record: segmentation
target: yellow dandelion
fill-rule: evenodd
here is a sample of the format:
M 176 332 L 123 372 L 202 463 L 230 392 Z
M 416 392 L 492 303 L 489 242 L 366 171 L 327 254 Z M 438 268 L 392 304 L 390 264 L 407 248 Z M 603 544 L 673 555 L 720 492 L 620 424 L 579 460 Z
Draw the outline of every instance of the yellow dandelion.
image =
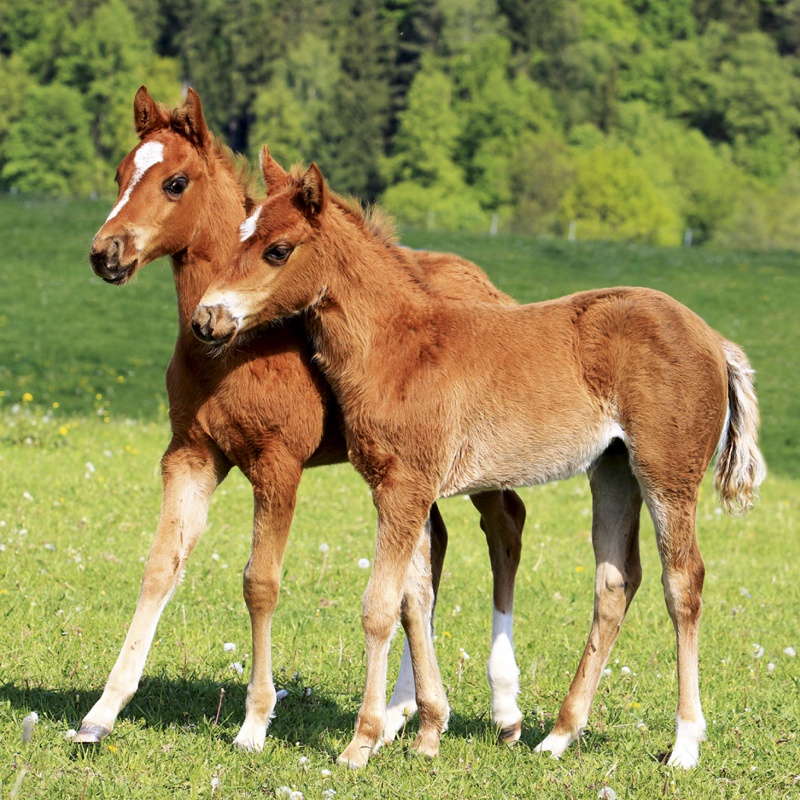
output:
M 117 375 L 117 382 L 121 384 L 124 383 L 125 383 L 125 378 L 123 375 L 119 375 L 118 377 Z
M 584 567 L 582 566 L 577 566 L 575 571 L 579 573 L 584 572 Z
M 31 402 L 33 399 L 32 393 L 27 392 L 23 394 L 22 399 L 23 402 Z
M 63 436 L 67 435 L 69 430 L 67 426 L 61 426 L 59 429 L 59 433 Z
M 60 406 L 59 401 L 58 403 L 57 401 L 52 403 L 52 408 L 54 409 L 58 409 Z
M 97 400 L 101 400 L 103 397 L 102 393 L 96 393 L 95 398 Z

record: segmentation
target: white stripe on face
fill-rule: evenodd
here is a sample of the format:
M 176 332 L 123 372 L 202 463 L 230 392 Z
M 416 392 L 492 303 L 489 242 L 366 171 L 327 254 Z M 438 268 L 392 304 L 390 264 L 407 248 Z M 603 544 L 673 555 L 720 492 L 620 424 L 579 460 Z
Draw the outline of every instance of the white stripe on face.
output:
M 162 143 L 153 141 L 142 144 L 137 151 L 134 157 L 134 163 L 135 169 L 132 178 L 123 195 L 108 216 L 106 222 L 114 218 L 129 200 L 134 188 L 150 168 L 164 160 L 164 147 Z
M 245 241 L 254 235 L 262 207 L 258 206 L 252 214 L 241 224 L 239 229 L 240 233 L 240 243 Z

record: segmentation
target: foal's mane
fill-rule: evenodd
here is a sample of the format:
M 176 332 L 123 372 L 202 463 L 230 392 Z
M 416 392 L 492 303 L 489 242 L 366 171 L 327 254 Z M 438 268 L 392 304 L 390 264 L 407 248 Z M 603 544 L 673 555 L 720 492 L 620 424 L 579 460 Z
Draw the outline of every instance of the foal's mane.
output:
M 233 178 L 242 188 L 248 208 L 257 202 L 253 199 L 259 196 L 257 190 L 257 174 L 248 159 L 242 153 L 236 153 L 207 129 L 208 142 L 204 143 L 190 122 L 188 109 L 184 106 L 169 108 L 158 102 L 158 107 L 165 114 L 166 122 L 163 127 L 176 132 L 192 144 L 203 157 L 213 157 Z
M 375 238 L 385 245 L 394 247 L 399 244 L 395 223 L 393 218 L 381 208 L 374 204 L 364 207 L 356 197 L 346 197 L 335 193 L 326 187 L 328 201 L 333 203 L 346 217 L 349 221 L 367 233 L 371 238 Z M 289 178 L 300 186 L 302 175 L 306 172 L 304 165 L 294 165 L 289 172 Z

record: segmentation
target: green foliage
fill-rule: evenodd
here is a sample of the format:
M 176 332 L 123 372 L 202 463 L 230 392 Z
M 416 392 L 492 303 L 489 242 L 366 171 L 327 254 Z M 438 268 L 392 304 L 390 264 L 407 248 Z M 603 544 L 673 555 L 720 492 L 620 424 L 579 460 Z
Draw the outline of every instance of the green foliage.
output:
M 32 185 L 25 177 L 36 159 L 24 134 L 23 105 L 34 87 L 68 86 L 77 91 L 88 117 L 91 151 L 76 175 L 52 175 L 49 192 L 110 192 L 113 169 L 135 140 L 130 129 L 131 96 L 142 83 L 162 102 L 176 102 L 181 82 L 200 91 L 209 125 L 235 149 L 255 156 L 266 142 L 280 162 L 317 161 L 336 189 L 372 201 L 382 198 L 404 223 L 470 229 L 499 220 L 500 227 L 562 236 L 575 213 L 585 235 L 677 242 L 691 228 L 694 243 L 742 242 L 746 230 L 752 247 L 796 247 L 790 213 L 774 214 L 793 206 L 791 170 L 800 155 L 800 0 L 363 0 L 324 4 L 311 0 L 180 0 L 7 0 L 0 8 L 0 187 L 20 189 Z M 593 200 L 586 151 L 617 152 L 628 151 L 619 168 L 635 173 L 632 189 L 607 188 Z M 552 165 L 534 161 L 551 155 Z
M 37 194 L 70 195 L 87 194 L 94 184 L 93 177 L 95 162 L 90 133 L 91 117 L 85 109 L 80 92 L 65 85 L 56 84 L 51 86 L 33 87 L 27 95 L 19 119 L 11 125 L 4 144 L 5 163 L 1 178 L 22 191 Z
M 623 146 L 611 147 L 603 145 L 579 154 L 575 160 L 575 178 L 563 200 L 563 216 L 576 222 L 576 235 L 582 239 L 606 239 L 614 241 L 634 241 L 670 245 L 679 244 L 681 235 L 679 217 L 656 189 L 648 174 L 637 161 L 629 149 Z

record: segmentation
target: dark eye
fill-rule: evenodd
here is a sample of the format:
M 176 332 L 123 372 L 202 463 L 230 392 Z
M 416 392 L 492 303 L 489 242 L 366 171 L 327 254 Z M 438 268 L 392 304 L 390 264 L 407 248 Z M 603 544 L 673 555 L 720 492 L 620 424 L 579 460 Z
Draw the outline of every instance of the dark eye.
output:
M 262 255 L 263 260 L 274 265 L 279 265 L 285 262 L 293 251 L 293 247 L 285 243 L 278 243 L 280 244 L 275 244 L 265 249 Z
M 168 180 L 163 186 L 164 190 L 170 197 L 177 198 L 184 192 L 188 185 L 189 181 L 185 176 L 178 176 Z

